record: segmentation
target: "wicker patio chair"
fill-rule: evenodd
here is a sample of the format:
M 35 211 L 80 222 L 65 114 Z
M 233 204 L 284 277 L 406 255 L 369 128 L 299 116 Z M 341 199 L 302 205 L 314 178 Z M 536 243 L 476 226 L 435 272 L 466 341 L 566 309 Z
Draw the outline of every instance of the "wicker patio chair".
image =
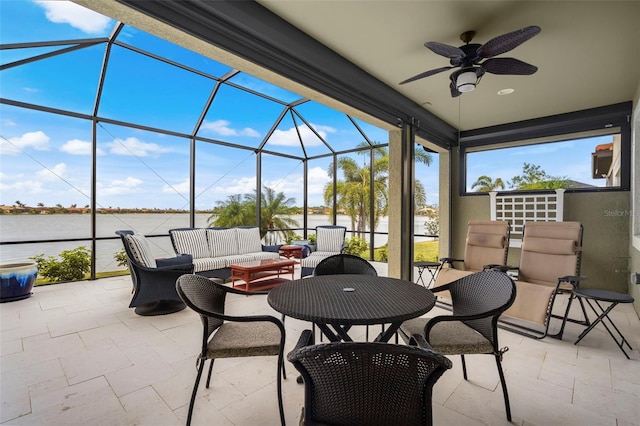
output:
M 324 259 L 330 256 L 341 253 L 344 248 L 346 229 L 344 226 L 324 225 L 316 227 L 316 244 L 312 246 L 309 256 L 301 260 L 301 278 L 312 274 L 315 267 Z
M 358 256 L 347 254 L 338 254 L 323 259 L 315 268 L 313 272 L 314 276 L 326 275 L 347 274 L 377 276 L 377 271 L 368 261 Z M 366 340 L 369 341 L 369 326 L 366 326 Z M 384 324 L 381 329 L 384 331 Z M 314 334 L 315 332 L 315 325 L 314 327 Z
M 350 426 L 427 425 L 432 425 L 432 388 L 444 372 L 451 367 L 451 360 L 431 350 L 403 345 L 364 342 L 346 343 L 342 342 L 305 346 L 311 332 L 307 329 L 307 336 L 303 333 L 296 348 L 286 357 L 302 375 L 305 388 L 305 396 L 300 425 L 346 425 Z
M 423 317 L 405 321 L 400 328 L 400 333 L 404 340 L 411 344 L 420 344 L 424 341 L 436 351 L 445 355 L 461 355 L 463 374 L 464 379 L 467 380 L 465 355 L 476 354 L 489 354 L 495 357 L 503 393 L 507 419 L 511 422 L 511 412 L 506 383 L 501 363 L 503 355 L 509 348 L 499 348 L 497 325 L 500 316 L 513 302 L 516 296 L 516 285 L 509 276 L 500 271 L 486 271 L 473 274 L 432 290 L 434 293 L 445 290 L 450 292 L 452 299 L 452 314 L 427 318 Z
M 245 296 L 249 294 L 265 294 L 261 292 L 250 292 L 238 290 L 212 281 L 200 275 L 192 274 L 181 276 L 177 281 L 176 286 L 178 293 L 186 305 L 200 315 L 203 326 L 203 334 L 201 351 L 197 359 L 197 375 L 193 389 L 188 412 L 187 425 L 190 425 L 198 387 L 206 360 L 211 360 L 206 385 L 209 389 L 214 360 L 218 358 L 261 356 L 277 355 L 277 395 L 281 424 L 285 425 L 282 391 L 281 373 L 286 378 L 283 353 L 285 340 L 285 330 L 281 321 L 270 315 L 234 316 L 225 314 L 225 302 L 227 294 L 231 293 Z
M 135 308 L 135 314 L 146 316 L 167 314 L 183 310 L 186 306 L 176 292 L 175 283 L 179 276 L 194 272 L 191 255 L 183 255 L 166 259 L 154 259 L 147 240 L 142 234 L 135 234 L 130 230 L 120 230 L 115 233 L 121 237 L 125 251 L 133 285 L 133 296 L 129 308 Z

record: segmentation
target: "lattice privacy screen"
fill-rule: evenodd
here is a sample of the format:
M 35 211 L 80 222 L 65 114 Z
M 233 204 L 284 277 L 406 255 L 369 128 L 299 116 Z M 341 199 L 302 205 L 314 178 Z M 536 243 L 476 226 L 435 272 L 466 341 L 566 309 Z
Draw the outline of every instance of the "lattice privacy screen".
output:
M 522 239 L 523 227 L 526 221 L 543 222 L 563 222 L 564 195 L 565 189 L 557 189 L 554 193 L 518 195 L 520 194 L 510 194 L 500 195 L 496 192 L 490 192 L 490 204 L 491 220 L 500 220 L 507 221 L 511 224 L 510 241 L 510 247 L 520 247 Z

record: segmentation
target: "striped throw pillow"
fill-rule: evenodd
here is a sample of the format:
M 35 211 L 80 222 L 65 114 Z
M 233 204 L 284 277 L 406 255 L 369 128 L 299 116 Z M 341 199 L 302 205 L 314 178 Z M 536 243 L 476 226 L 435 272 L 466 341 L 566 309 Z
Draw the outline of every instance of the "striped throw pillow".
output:
M 345 239 L 345 228 L 317 228 L 317 249 L 318 251 L 339 253 L 342 249 Z
M 238 254 L 238 248 L 237 233 L 235 228 L 231 228 L 227 229 L 206 229 L 207 237 L 209 248 L 210 257 L 218 257 Z
M 152 268 L 156 268 L 156 262 L 153 256 L 147 239 L 142 234 L 134 234 L 130 235 L 126 235 L 125 240 L 132 255 L 134 261 L 145 267 Z
M 194 259 L 209 257 L 209 250 L 207 242 L 207 237 L 205 229 L 195 229 L 189 230 L 172 231 L 172 237 L 178 254 L 191 254 Z
M 238 242 L 239 254 L 250 253 L 256 253 L 262 251 L 262 247 L 259 228 L 255 227 L 251 228 L 237 228 L 237 236 Z

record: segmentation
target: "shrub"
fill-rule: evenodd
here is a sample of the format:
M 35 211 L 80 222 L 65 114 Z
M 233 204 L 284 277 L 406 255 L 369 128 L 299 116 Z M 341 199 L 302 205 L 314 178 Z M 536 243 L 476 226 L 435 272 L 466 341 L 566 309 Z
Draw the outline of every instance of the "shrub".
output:
M 388 262 L 388 247 L 385 243 L 385 245 L 378 248 L 375 252 L 374 260 L 382 262 Z
M 116 262 L 117 266 L 122 267 L 128 269 L 129 265 L 128 264 L 128 259 L 124 248 L 122 248 L 122 249 L 114 254 L 114 259 Z
M 311 245 L 316 245 L 317 243 L 317 235 L 315 234 L 309 234 L 307 238 L 310 242 Z
M 368 245 L 366 241 L 362 238 L 355 236 L 345 240 L 345 248 L 343 249 L 343 253 L 348 254 L 359 256 L 368 249 Z
M 74 249 L 62 251 L 59 255 L 61 261 L 52 256 L 45 258 L 43 253 L 39 255 L 29 258 L 34 260 L 38 267 L 38 272 L 40 276 L 47 279 L 51 282 L 71 281 L 84 279 L 85 275 L 89 273 L 91 265 L 91 251 L 84 246 L 81 246 Z

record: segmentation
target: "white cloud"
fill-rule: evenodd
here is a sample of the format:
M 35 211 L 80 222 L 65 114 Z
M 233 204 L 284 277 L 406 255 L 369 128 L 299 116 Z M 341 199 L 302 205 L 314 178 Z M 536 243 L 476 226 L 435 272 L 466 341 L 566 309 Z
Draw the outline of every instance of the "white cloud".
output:
M 188 196 L 190 189 L 190 183 L 188 178 L 181 182 L 171 185 L 165 184 L 162 189 L 163 193 L 175 194 L 177 190 L 177 192 L 184 195 Z M 196 188 L 196 194 L 198 191 Z
M 211 188 L 207 191 L 216 194 L 226 195 L 239 194 L 249 194 L 254 193 L 256 185 L 256 180 L 255 176 L 251 177 L 242 177 L 237 179 L 233 179 L 222 184 L 216 185 Z M 196 193 L 199 194 L 198 190 Z
M 92 146 L 91 142 L 84 141 L 77 139 L 72 139 L 63 144 L 60 150 L 69 154 L 74 155 L 92 155 Z M 97 155 L 104 155 L 104 151 L 97 149 Z
M 268 141 L 269 144 L 280 146 L 299 146 L 300 142 L 299 143 L 298 133 L 295 127 L 285 130 L 276 129 Z M 308 126 L 304 125 L 299 127 L 300 136 L 306 146 L 317 146 L 322 144 L 322 142 Z M 320 136 L 326 141 L 327 139 L 327 134 L 336 132 L 336 129 L 328 126 L 317 125 L 311 124 Z
M 294 197 L 298 205 L 302 204 L 303 174 L 293 174 L 288 176 L 284 179 L 280 178 L 271 180 L 264 180 L 263 185 L 271 188 L 278 192 L 284 192 L 289 197 Z M 318 167 L 309 169 L 308 191 L 309 199 L 319 200 L 323 198 L 326 184 L 331 181 L 325 169 Z
M 43 131 L 37 131 L 33 132 L 28 132 L 19 137 L 8 138 L 8 141 L 0 138 L 0 154 L 5 155 L 17 155 L 27 148 L 32 148 L 36 150 L 43 151 L 49 150 L 49 146 L 48 144 L 50 139 Z
M 36 93 L 40 92 L 40 90 L 35 88 L 28 87 L 24 87 L 23 90 L 30 93 Z
M 235 136 L 260 137 L 259 132 L 251 128 L 245 128 L 240 130 L 229 127 L 230 122 L 226 120 L 217 120 L 212 122 L 203 122 L 202 128 L 210 131 L 216 134 L 224 136 Z
M 113 180 L 107 185 L 102 185 L 98 192 L 103 195 L 118 195 L 129 194 L 139 192 L 142 190 L 141 186 L 144 182 L 142 180 L 132 177 L 128 177 L 123 180 Z
M 91 10 L 69 1 L 54 1 L 34 0 L 34 2 L 44 8 L 46 12 L 46 16 L 51 22 L 58 23 L 66 23 L 88 34 L 99 34 L 104 33 L 111 19 Z
M 66 163 L 58 163 L 53 168 L 41 170 L 34 175 L 41 181 L 54 181 L 58 180 L 62 177 L 64 177 L 67 169 Z
M 172 151 L 169 149 L 163 148 L 154 143 L 146 143 L 141 141 L 134 137 L 130 137 L 124 140 L 118 139 L 113 142 L 108 144 L 111 148 L 110 150 L 111 154 L 143 157 L 153 156 Z

